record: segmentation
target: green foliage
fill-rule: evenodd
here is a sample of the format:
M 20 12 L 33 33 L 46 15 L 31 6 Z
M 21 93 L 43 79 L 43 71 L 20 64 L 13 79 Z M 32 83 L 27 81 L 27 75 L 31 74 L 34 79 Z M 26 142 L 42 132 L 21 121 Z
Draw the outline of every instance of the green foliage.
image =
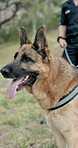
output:
M 58 1 L 59 0 L 52 0 L 53 4 L 56 6 L 60 6 L 62 2 L 62 0 Z
M 52 142 L 48 144 L 47 148 L 57 148 L 57 146 L 55 142 Z
M 14 25 L 13 21 L 6 23 L 4 27 L 3 25 L 1 29 L 0 28 L 0 33 L 1 37 L 3 40 L 2 41 L 16 40 L 18 36 L 18 31 L 15 24 Z M 0 38 L 0 40 L 1 40 L 1 39 Z
M 0 2 L 6 2 L 6 0 L 0 0 Z
M 35 1 L 29 0 L 21 0 L 22 5 L 21 4 L 20 10 L 22 6 L 23 9 L 24 7 L 25 12 L 22 15 L 21 14 L 19 19 L 17 18 L 10 21 L 3 26 L 1 27 L 0 32 L 0 42 L 5 41 L 12 40 L 16 40 L 18 35 L 18 30 L 16 26 L 20 27 L 23 26 L 26 28 L 27 32 L 32 32 L 34 33 L 37 28 L 42 25 L 44 25 L 46 27 L 47 31 L 52 29 L 57 26 L 59 21 L 60 15 L 61 14 L 57 11 L 56 10 L 58 6 L 59 8 L 60 4 L 61 6 L 62 0 L 61 1 L 55 0 L 33 0 Z
M 35 1 L 32 1 L 32 4 L 30 0 L 29 3 L 31 3 L 30 7 L 28 4 L 28 8 L 27 13 L 23 14 L 19 22 L 20 25 L 22 25 L 22 24 L 27 28 L 28 32 L 33 29 L 33 25 L 34 25 L 36 29 L 40 26 L 42 25 L 46 26 L 47 30 L 50 30 L 57 26 L 60 18 L 60 13 L 56 12 L 55 9 L 58 9 L 56 7 L 52 8 L 54 7 L 50 4 L 53 4 L 57 6 L 62 2 L 58 2 L 58 3 L 54 1 L 54 3 L 52 0 L 52 2 L 48 0 L 49 1 L 43 0 L 44 1 L 39 0 Z M 25 0 L 24 0 L 24 2 L 28 2 Z
M 17 128 L 20 127 L 21 123 L 19 118 L 10 118 L 12 119 L 7 119 L 1 123 L 4 125 L 9 125 L 13 127 L 13 128 Z
M 0 102 L 4 107 L 5 109 L 9 109 L 9 100 L 5 99 L 7 100 L 4 99 L 0 101 Z

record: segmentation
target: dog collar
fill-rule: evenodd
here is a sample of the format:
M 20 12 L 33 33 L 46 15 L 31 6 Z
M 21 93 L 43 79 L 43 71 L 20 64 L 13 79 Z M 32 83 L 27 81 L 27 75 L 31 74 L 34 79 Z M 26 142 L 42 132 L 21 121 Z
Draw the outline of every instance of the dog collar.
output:
M 62 107 L 74 99 L 78 94 L 78 85 L 76 85 L 68 94 L 62 97 L 56 105 L 52 108 L 48 109 L 50 111 L 51 110 L 55 110 Z

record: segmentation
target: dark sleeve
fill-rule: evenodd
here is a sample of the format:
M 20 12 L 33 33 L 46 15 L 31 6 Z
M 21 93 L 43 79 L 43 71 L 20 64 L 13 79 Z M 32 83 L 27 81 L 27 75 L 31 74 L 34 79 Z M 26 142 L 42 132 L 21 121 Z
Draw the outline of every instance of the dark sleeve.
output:
M 59 25 L 63 25 L 67 26 L 66 16 L 65 13 L 65 8 L 63 4 L 61 14 L 61 18 L 59 24 Z

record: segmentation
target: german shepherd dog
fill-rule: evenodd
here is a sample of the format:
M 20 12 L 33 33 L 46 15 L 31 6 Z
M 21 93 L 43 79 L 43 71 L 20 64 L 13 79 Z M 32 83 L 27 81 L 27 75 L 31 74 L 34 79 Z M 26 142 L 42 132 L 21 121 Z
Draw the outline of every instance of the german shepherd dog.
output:
M 55 110 L 51 110 L 52 106 L 53 108 L 61 98 L 69 93 L 74 87 L 78 85 L 78 73 L 77 69 L 72 66 L 66 61 L 62 58 L 58 58 L 54 57 L 50 50 L 48 48 L 47 40 L 46 40 L 44 28 L 42 25 L 37 31 L 33 45 L 32 43 L 27 36 L 26 32 L 24 28 L 25 27 L 21 27 L 20 43 L 21 47 L 20 48 L 17 52 L 14 57 L 14 59 L 12 62 L 1 69 L 1 72 L 4 77 L 13 79 L 13 80 L 7 90 L 6 95 L 8 98 L 12 98 L 15 96 L 16 92 L 20 90 L 21 88 L 25 88 L 29 93 L 32 93 L 37 100 L 40 105 L 45 112 L 46 116 L 46 120 L 49 126 L 50 126 L 56 140 L 58 147 L 59 148 L 78 148 L 78 94 L 76 95 L 74 99 L 65 105 Z

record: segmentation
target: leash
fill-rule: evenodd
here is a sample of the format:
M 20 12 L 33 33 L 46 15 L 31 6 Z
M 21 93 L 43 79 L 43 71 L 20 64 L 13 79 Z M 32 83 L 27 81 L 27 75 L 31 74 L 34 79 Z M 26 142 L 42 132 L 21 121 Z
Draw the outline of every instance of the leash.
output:
M 63 96 L 55 106 L 47 110 L 52 111 L 50 110 L 55 110 L 62 107 L 74 99 L 78 94 L 78 83 L 67 95 Z
M 68 54 L 67 49 L 65 46 L 64 51 L 65 49 L 65 53 L 69 63 L 70 63 L 71 66 L 75 66 L 77 68 L 78 68 L 78 64 L 77 66 L 74 65 L 71 60 Z

